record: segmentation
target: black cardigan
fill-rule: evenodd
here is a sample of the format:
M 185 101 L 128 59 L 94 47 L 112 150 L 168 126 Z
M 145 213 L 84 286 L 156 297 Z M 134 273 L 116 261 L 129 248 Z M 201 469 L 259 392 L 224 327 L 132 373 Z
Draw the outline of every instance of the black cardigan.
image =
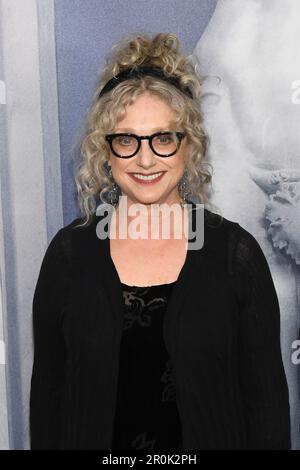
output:
M 173 362 L 176 381 L 176 397 L 182 428 L 184 449 L 291 449 L 289 396 L 280 347 L 280 313 L 277 295 L 267 261 L 256 239 L 237 223 L 224 218 L 218 225 L 219 216 L 205 208 L 204 245 L 200 250 L 188 250 L 186 259 L 170 299 L 164 321 L 163 331 L 167 349 Z M 102 240 L 96 236 L 96 226 L 101 217 L 94 215 L 92 223 L 88 228 L 75 228 L 79 218 L 59 230 L 51 241 L 44 257 L 33 297 L 34 360 L 31 380 L 30 403 L 30 427 L 31 449 L 110 449 L 116 400 L 119 354 L 123 316 L 123 304 L 121 282 L 110 254 L 109 238 Z

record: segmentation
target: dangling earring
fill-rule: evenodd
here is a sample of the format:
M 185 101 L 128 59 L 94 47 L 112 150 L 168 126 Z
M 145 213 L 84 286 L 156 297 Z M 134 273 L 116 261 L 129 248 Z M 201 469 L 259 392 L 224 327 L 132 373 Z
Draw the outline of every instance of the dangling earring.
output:
M 119 201 L 119 197 L 120 193 L 121 193 L 120 188 L 114 180 L 113 178 L 111 165 L 110 165 L 105 164 L 104 167 L 105 172 L 108 177 L 113 180 L 113 181 L 111 189 L 105 192 L 105 200 L 103 200 L 103 195 L 101 199 L 104 203 L 108 203 L 114 205 L 112 206 L 116 207 Z
M 182 199 L 181 203 L 180 203 L 183 208 L 184 204 L 188 202 L 189 192 L 187 184 L 187 176 L 188 174 L 186 170 L 185 170 L 178 184 L 178 187 L 179 193 Z

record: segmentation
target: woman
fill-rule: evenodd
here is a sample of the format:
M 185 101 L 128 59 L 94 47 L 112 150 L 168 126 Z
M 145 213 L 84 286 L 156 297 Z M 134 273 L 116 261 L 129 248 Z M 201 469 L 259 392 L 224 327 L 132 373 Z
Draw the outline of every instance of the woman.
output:
M 152 38 L 140 34 L 121 43 L 108 60 L 88 117 L 88 132 L 81 145 L 83 159 L 77 169 L 76 179 L 80 207 L 84 215 L 58 231 L 48 247 L 41 268 L 33 299 L 34 355 L 30 401 L 31 449 L 290 449 L 289 396 L 280 347 L 280 312 L 275 288 L 266 259 L 256 239 L 238 224 L 204 208 L 204 244 L 199 248 L 190 245 L 191 233 L 181 228 L 179 237 L 172 237 L 180 225 L 177 215 L 172 220 L 169 238 L 151 237 L 148 222 L 157 229 L 169 220 L 168 211 L 153 212 L 152 207 L 178 207 L 180 214 L 194 224 L 198 207 L 191 197 L 208 206 L 206 190 L 211 177 L 204 159 L 208 141 L 199 104 L 201 93 L 199 79 L 193 66 L 179 50 L 177 37 L 171 34 L 158 34 Z M 141 221 L 143 238 L 114 236 L 109 222 L 107 236 L 103 236 L 102 215 L 95 214 L 98 194 L 103 202 L 109 202 L 114 209 L 114 228 L 134 226 L 137 219 L 130 208 L 143 207 Z M 128 212 L 121 212 L 121 202 L 126 197 Z

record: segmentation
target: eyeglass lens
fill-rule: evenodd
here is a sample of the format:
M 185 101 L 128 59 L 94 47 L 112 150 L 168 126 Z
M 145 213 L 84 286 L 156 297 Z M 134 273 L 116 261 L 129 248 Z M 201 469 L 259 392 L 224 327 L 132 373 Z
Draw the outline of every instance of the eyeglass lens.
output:
M 152 138 L 152 144 L 153 148 L 157 154 L 162 155 L 167 155 L 177 150 L 179 141 L 175 133 L 166 133 L 157 135 Z M 137 138 L 133 136 L 125 135 L 121 135 L 115 137 L 112 141 L 112 145 L 114 150 L 118 155 L 126 157 L 131 155 L 135 153 L 138 147 L 139 143 Z

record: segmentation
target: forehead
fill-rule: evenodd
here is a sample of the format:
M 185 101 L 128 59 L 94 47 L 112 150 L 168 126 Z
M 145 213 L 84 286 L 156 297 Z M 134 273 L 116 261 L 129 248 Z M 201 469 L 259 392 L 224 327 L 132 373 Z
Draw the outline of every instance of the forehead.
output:
M 156 132 L 174 127 L 176 125 L 177 113 L 171 106 L 159 97 L 147 94 L 143 94 L 135 100 L 135 102 L 126 106 L 125 111 L 125 115 L 116 122 L 116 130 L 124 132 Z

